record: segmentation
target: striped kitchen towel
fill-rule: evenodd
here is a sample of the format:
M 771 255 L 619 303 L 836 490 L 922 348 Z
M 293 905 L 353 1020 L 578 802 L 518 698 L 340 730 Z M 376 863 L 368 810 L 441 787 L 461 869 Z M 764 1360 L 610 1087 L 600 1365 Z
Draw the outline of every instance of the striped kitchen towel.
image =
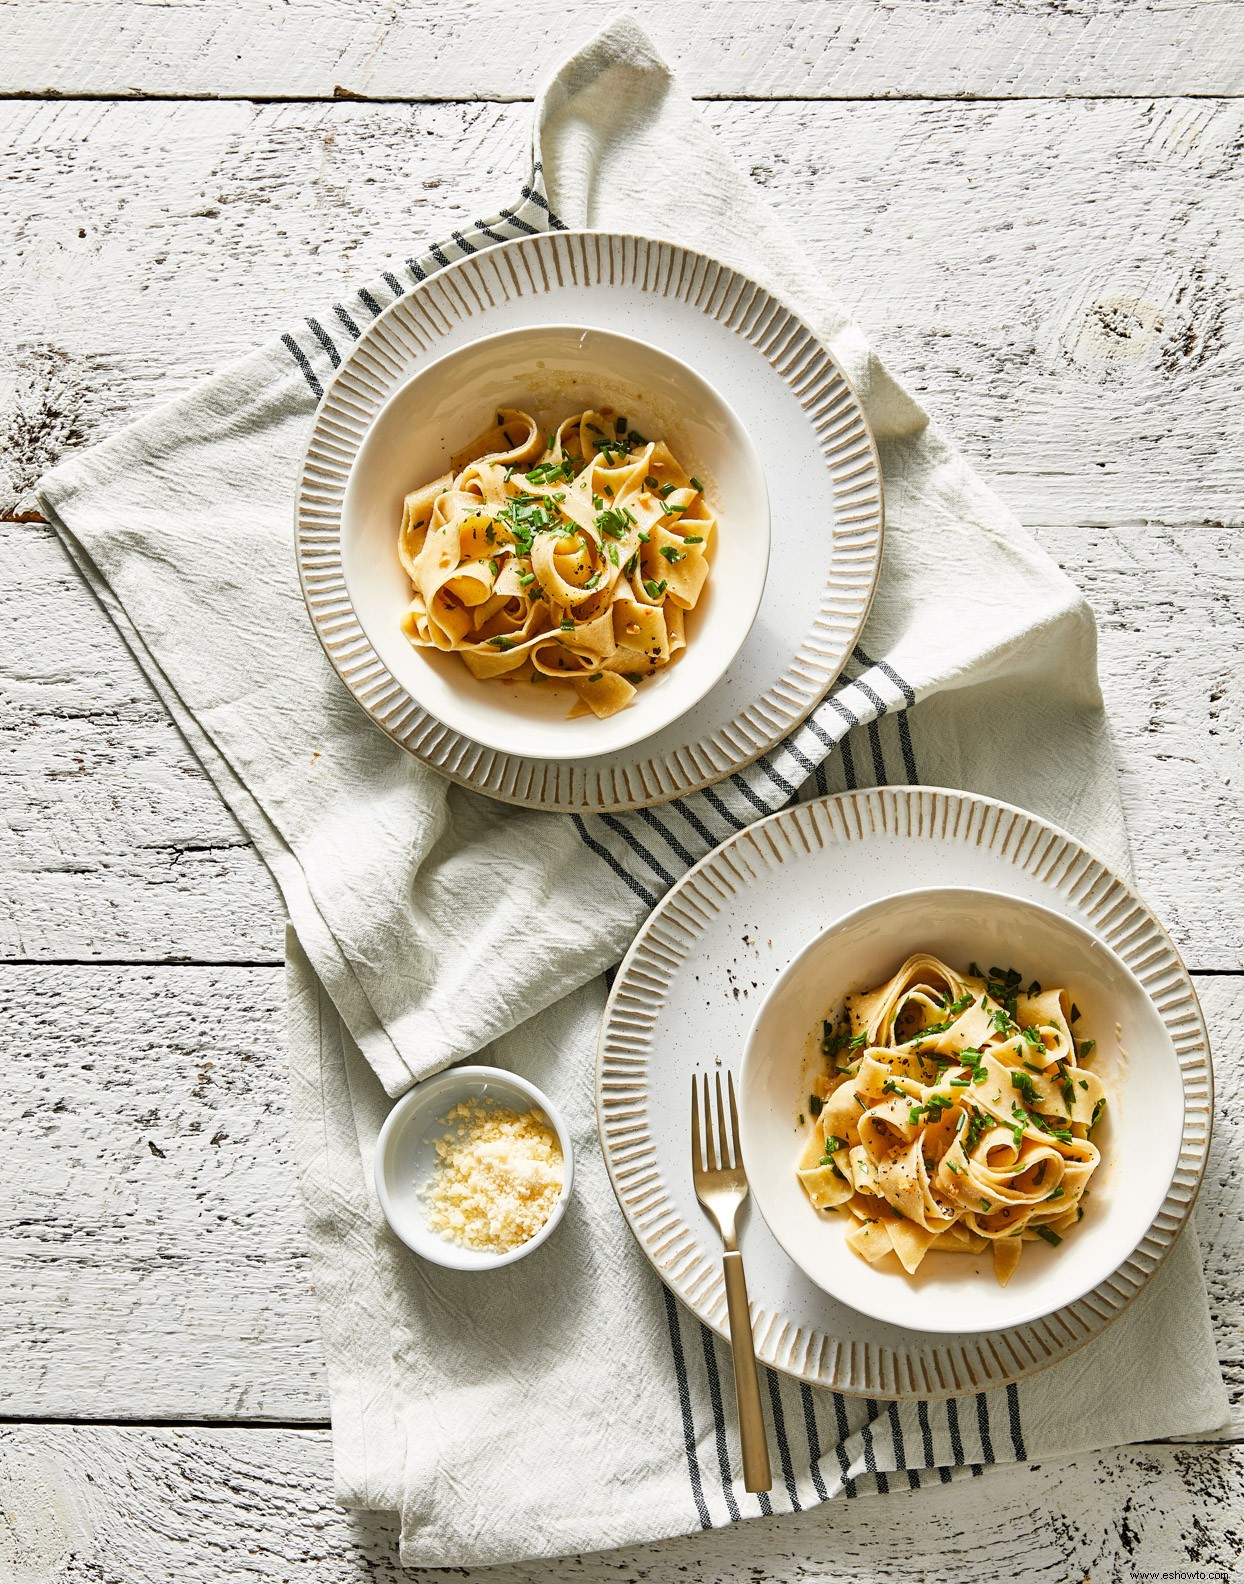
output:
M 559 69 L 536 104 L 533 171 L 518 203 L 389 268 L 346 301 L 315 313 L 207 384 L 49 474 L 38 489 L 44 509 L 280 886 L 289 911 L 289 1031 L 296 1139 L 329 1372 L 338 1499 L 350 1506 L 400 1512 L 404 1563 L 464 1566 L 590 1550 L 981 1473 L 988 1465 L 1212 1428 L 1226 1417 L 1195 1238 L 1187 1234 L 1128 1314 L 1096 1342 L 1020 1386 L 959 1401 L 901 1404 L 849 1399 L 761 1371 L 778 1455 L 772 1493 L 747 1495 L 740 1477 L 728 1352 L 656 1281 L 616 1208 L 596 1141 L 592 1071 L 605 979 L 654 901 L 717 841 L 791 800 L 897 779 L 964 787 L 1023 805 L 1073 831 L 1118 869 L 1128 858 L 1096 670 L 1094 625 L 1083 600 L 886 371 L 826 287 L 822 262 L 777 224 L 752 186 L 724 161 L 689 100 L 633 25 L 615 23 Z M 290 505 L 311 416 L 333 371 L 384 306 L 466 253 L 550 227 L 638 225 L 727 260 L 787 299 L 834 351 L 869 409 L 889 498 L 886 562 L 864 640 L 834 693 L 782 747 L 716 788 L 645 813 L 567 818 L 503 807 L 446 784 L 372 728 L 339 684 L 307 623 L 293 564 Z M 489 1276 L 465 1278 L 417 1262 L 386 1232 L 371 1185 L 371 1148 L 392 1096 L 445 1063 L 476 1054 L 522 1071 L 559 1100 L 575 1136 L 578 1190 L 565 1224 L 537 1256 Z

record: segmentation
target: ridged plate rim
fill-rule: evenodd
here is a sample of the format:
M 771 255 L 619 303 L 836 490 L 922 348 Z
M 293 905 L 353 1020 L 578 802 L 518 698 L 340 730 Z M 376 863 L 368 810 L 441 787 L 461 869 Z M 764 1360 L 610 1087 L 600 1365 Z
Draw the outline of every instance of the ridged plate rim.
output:
M 1180 1154 L 1170 1189 L 1146 1236 L 1127 1259 L 1090 1293 L 1048 1316 L 1012 1329 L 954 1341 L 915 1331 L 909 1346 L 837 1341 L 752 1300 L 757 1359 L 810 1385 L 890 1400 L 936 1399 L 1009 1385 L 1064 1358 L 1105 1331 L 1142 1290 L 1169 1252 L 1190 1216 L 1205 1172 L 1212 1127 L 1213 1085 L 1208 1036 L 1195 989 L 1177 948 L 1145 902 L 1074 837 L 1029 812 L 999 801 L 948 789 L 881 787 L 793 805 L 752 824 L 713 850 L 668 891 L 641 929 L 618 971 L 603 1017 L 597 1055 L 596 1096 L 600 1144 L 616 1197 L 634 1236 L 659 1277 L 698 1318 L 724 1339 L 728 1337 L 724 1284 L 712 1229 L 687 1224 L 664 1187 L 664 1173 L 688 1175 L 689 1161 L 660 1161 L 645 1119 L 647 1064 L 667 988 L 694 952 L 699 931 L 726 899 L 744 909 L 747 886 L 791 863 L 807 862 L 874 835 L 982 845 L 1046 887 L 1046 902 L 1086 925 L 1122 959 L 1144 986 L 1169 1032 L 1179 1061 L 1186 1108 Z M 682 1079 L 668 1098 L 668 1104 L 684 1105 Z
M 556 812 L 616 812 L 652 806 L 715 784 L 761 758 L 801 724 L 836 682 L 867 620 L 880 570 L 884 530 L 884 496 L 878 451 L 863 405 L 837 361 L 800 318 L 765 287 L 717 259 L 672 242 L 631 233 L 565 229 L 508 240 L 453 261 L 394 302 L 367 326 L 328 386 L 315 419 L 295 497 L 295 547 L 300 584 L 314 631 L 346 688 L 378 727 L 410 753 L 450 780 L 501 801 Z M 559 761 L 529 759 L 483 746 L 437 720 L 410 695 L 377 654 L 356 615 L 343 574 L 341 516 L 350 471 L 362 441 L 382 406 L 422 361 L 437 356 L 437 340 L 489 306 L 568 285 L 608 287 L 621 284 L 666 296 L 674 293 L 758 349 L 802 404 L 831 475 L 835 506 L 829 573 L 810 630 L 792 637 L 792 653 L 780 678 L 727 725 L 711 733 L 696 728 L 705 700 L 659 734 L 679 740 L 661 752 L 645 752 L 651 738 L 598 759 Z

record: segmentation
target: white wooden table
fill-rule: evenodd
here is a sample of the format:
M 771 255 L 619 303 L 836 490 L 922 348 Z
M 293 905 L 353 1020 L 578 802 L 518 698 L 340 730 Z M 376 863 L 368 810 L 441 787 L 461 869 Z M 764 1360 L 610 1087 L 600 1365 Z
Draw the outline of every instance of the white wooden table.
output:
M 375 0 L 0 0 L 0 428 L 0 600 L 4 607 L 0 733 L 3 1057 L 0 1061 L 0 1579 L 18 1584 L 398 1580 L 392 1531 L 333 1508 L 325 1378 L 289 1146 L 282 1044 L 281 908 L 266 875 L 33 508 L 27 486 L 46 465 L 190 384 L 379 264 L 510 198 L 521 178 L 532 85 L 540 68 L 601 18 L 585 0 L 479 0 L 394 6 Z M 706 4 L 632 3 L 704 102 L 703 112 L 780 212 L 799 224 L 875 342 L 1092 599 L 1141 885 L 1194 968 L 1214 1038 L 1220 1098 L 1215 1149 L 1197 1214 L 1224 1368 L 1237 1399 L 1244 1384 L 1240 1149 L 1244 1066 L 1239 775 L 1244 375 L 1244 6 L 1213 0 L 860 0 Z M 1137 1447 L 989 1475 L 988 1500 L 948 1509 L 937 1489 L 889 1499 L 886 1521 L 861 1502 L 632 1552 L 494 1573 L 496 1584 L 527 1580 L 1128 1580 L 1151 1568 L 1227 1576 L 1244 1532 L 1244 1415 L 1219 1443 Z

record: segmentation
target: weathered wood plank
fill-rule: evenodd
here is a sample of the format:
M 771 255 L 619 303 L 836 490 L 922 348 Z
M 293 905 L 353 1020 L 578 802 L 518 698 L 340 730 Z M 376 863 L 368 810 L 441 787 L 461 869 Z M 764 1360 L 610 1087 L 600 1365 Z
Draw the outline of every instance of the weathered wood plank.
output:
M 863 0 L 810 4 L 792 0 L 630 0 L 627 8 L 703 96 L 876 97 L 1239 92 L 1244 76 L 1244 21 L 1237 8 L 1200 0 L 1028 3 L 1024 0 L 933 0 L 918 7 Z M 508 99 L 530 95 L 538 79 L 573 46 L 589 37 L 611 13 L 588 0 L 526 0 L 519 15 L 503 0 L 460 0 L 393 7 L 378 0 L 227 0 L 211 5 L 102 0 L 8 0 L 3 9 L 7 44 L 0 80 L 5 93 L 138 94 L 311 98 L 348 94 L 373 99 Z
M 129 653 L 48 528 L 0 524 L 0 558 L 6 570 L 0 592 L 0 620 L 9 636 L 0 668 L 0 938 L 0 958 L 45 959 L 280 961 L 283 950 L 283 912 L 268 873 L 202 772 Z
M 0 1019 L 8 1032 L 6 1061 L 0 1069 L 0 1115 L 6 1116 L 6 1170 L 0 1174 L 0 1334 L 6 1339 L 0 1406 L 4 1418 L 325 1420 L 327 1396 L 300 1209 L 288 1144 L 282 975 L 279 969 L 101 968 L 0 968 Z M 1244 1136 L 1244 977 L 1207 977 L 1198 983 L 1211 1029 L 1220 1084 L 1218 1134 L 1197 1214 L 1223 1362 L 1237 1404 L 1244 1404 L 1243 1295 L 1237 1267 L 1244 1182 L 1237 1165 Z
M 941 1487 L 835 1503 L 833 1507 L 631 1549 L 487 1570 L 491 1584 L 668 1584 L 688 1578 L 719 1584 L 816 1579 L 824 1584 L 919 1579 L 924 1584 L 996 1584 L 1001 1558 L 1013 1584 L 1171 1576 L 1227 1580 L 1237 1565 L 1244 1523 L 1244 1448 L 1170 1445 L 1123 1449 L 1055 1464 L 990 1471 L 967 1502 L 949 1501 Z M 0 1487 L 7 1523 L 0 1531 L 0 1557 L 18 1584 L 131 1584 L 186 1578 L 200 1584 L 281 1579 L 282 1584 L 399 1584 L 414 1577 L 432 1584 L 464 1576 L 458 1568 L 405 1571 L 398 1566 L 396 1523 L 379 1515 L 347 1513 L 333 1506 L 328 1432 L 246 1428 L 216 1431 L 26 1426 L 0 1431 Z
M 1226 435 L 1244 431 L 1244 321 L 1235 309 L 1244 252 L 1244 102 L 1181 100 L 964 104 L 715 104 L 704 107 L 729 151 L 763 186 L 886 356 L 1030 525 L 1239 522 L 1238 476 Z M 352 281 L 510 198 L 522 178 L 530 110 L 518 105 L 8 104 L 0 108 L 0 151 L 7 153 L 0 216 L 9 244 L 0 260 L 0 283 L 13 325 L 0 344 L 0 511 L 30 505 L 23 490 L 65 448 L 96 438 L 336 296 Z M 135 185 L 136 160 L 150 173 Z
M 1239 520 L 1233 452 L 1223 437 L 1244 427 L 1244 326 L 1229 304 L 1240 283 L 1242 105 L 1183 101 L 1166 104 L 708 106 L 726 142 L 839 274 L 842 293 L 960 442 L 1091 593 L 1103 622 L 1103 674 L 1119 737 L 1142 884 L 1199 966 L 1236 966 L 1239 930 L 1230 894 L 1205 882 L 1218 855 L 1233 848 L 1231 761 L 1239 708 L 1226 683 L 1239 666 L 1239 565 L 1229 528 Z M 8 105 L 0 138 L 14 154 L 0 207 L 14 241 L 0 263 L 0 281 L 24 340 L 0 349 L 0 432 L 8 431 L 9 503 L 63 448 L 98 436 L 336 292 L 364 270 L 492 204 L 518 179 L 527 109 L 497 106 L 424 106 Z M 116 644 L 39 532 L 18 553 L 22 634 L 5 704 L 11 774 L 37 793 L 39 820 L 18 800 L 3 859 L 4 891 L 26 903 L 3 948 L 8 955 L 269 959 L 278 935 L 269 886 Z M 159 174 L 135 190 L 135 157 Z
M 7 575 L 0 587 L 0 621 L 13 636 L 0 673 L 0 801 L 8 813 L 0 828 L 0 960 L 279 961 L 282 911 L 266 872 L 218 800 L 132 661 L 48 529 L 34 524 L 0 525 L 0 553 Z M 1238 752 L 1244 636 L 1238 616 L 1244 594 L 1244 569 L 1231 531 L 1205 528 L 1196 534 L 1154 524 L 1112 529 L 1046 529 L 1045 544 L 1084 588 L 1100 619 L 1102 680 L 1115 733 L 1139 882 L 1195 968 L 1239 967 L 1240 904 L 1233 888 L 1211 882 L 1239 841 Z
M 8 1159 L 0 1181 L 0 1328 L 7 1358 L 0 1393 L 5 1416 L 100 1417 L 104 1417 L 327 1419 L 327 1394 L 293 1161 L 284 1066 L 283 976 L 280 969 L 70 969 L 0 970 L 7 1054 L 0 1077 Z

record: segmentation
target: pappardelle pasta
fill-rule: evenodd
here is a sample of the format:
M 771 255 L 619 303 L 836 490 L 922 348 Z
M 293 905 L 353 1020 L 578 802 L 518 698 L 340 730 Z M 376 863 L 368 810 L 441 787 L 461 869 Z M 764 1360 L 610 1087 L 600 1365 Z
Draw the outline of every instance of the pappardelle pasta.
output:
M 643 438 L 622 415 L 588 410 L 568 417 L 550 434 L 541 433 L 533 416 L 516 409 L 501 409 L 492 428 L 452 460 L 451 471 L 405 496 L 398 551 L 414 589 L 402 629 L 414 645 L 458 653 L 475 677 L 570 684 L 580 697 L 571 713 L 610 717 L 630 703 L 643 680 L 668 664 L 686 644 L 684 615 L 697 604 L 709 572 L 707 556 L 715 524 L 698 479 L 688 474 L 663 441 Z
M 817 1209 L 846 1208 L 857 1223 L 847 1234 L 848 1245 L 872 1264 L 894 1253 L 908 1273 L 914 1273 L 928 1252 L 980 1253 L 992 1246 L 995 1276 L 1005 1286 L 1019 1263 L 1024 1243 L 1040 1238 L 1055 1247 L 1084 1214 L 1083 1199 L 1101 1154 L 1089 1137 L 1106 1104 L 1102 1080 L 1083 1064 L 1096 1043 L 1072 1033 L 1080 1015 L 1064 989 L 1027 985 L 1014 969 L 957 972 L 933 956 L 912 956 L 892 978 L 875 989 L 846 997 L 845 1019 L 825 1022 L 822 1052 L 829 1064 L 809 1098 L 813 1127 L 796 1169 L 804 1189 Z

